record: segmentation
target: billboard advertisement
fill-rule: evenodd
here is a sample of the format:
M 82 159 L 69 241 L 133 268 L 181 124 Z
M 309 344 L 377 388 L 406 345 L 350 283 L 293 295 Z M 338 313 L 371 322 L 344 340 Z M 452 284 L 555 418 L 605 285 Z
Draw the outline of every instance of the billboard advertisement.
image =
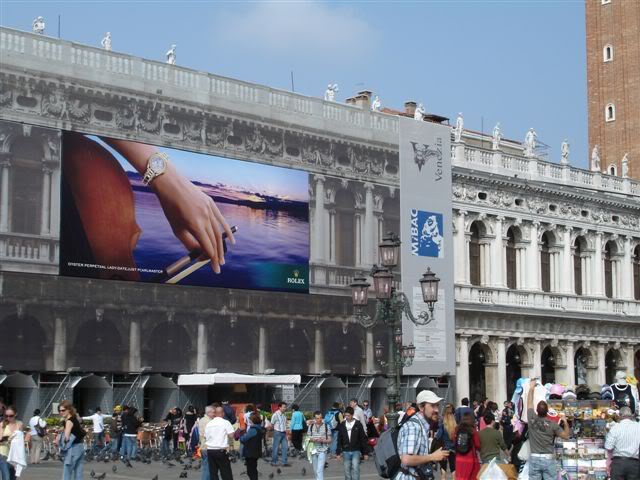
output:
M 203 286 L 301 292 L 308 292 L 309 230 L 308 197 L 308 176 L 306 172 L 122 140 L 64 131 L 62 137 L 62 181 L 60 275 Z
M 413 312 L 416 316 L 428 309 L 422 298 L 419 280 L 429 267 L 440 279 L 438 301 L 435 305 L 433 321 L 426 326 L 416 326 L 407 319 L 403 320 L 403 331 L 412 333 L 407 336 L 407 343 L 413 341 L 416 349 L 413 366 L 404 369 L 406 374 L 421 375 L 455 374 L 455 336 L 453 272 L 451 171 L 450 148 L 450 127 L 442 125 L 400 117 L 400 207 L 402 279 L 402 288 L 410 303 Z

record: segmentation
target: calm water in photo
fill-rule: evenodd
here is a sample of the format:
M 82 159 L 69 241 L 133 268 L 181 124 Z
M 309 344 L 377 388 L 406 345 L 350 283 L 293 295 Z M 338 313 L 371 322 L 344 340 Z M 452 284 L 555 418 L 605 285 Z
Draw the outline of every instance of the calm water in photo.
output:
M 257 267 L 266 263 L 277 264 L 308 264 L 309 252 L 309 226 L 308 219 L 283 211 L 256 209 L 232 204 L 218 203 L 219 208 L 230 226 L 235 224 L 239 229 L 235 235 L 236 245 L 229 244 L 222 273 L 217 276 L 208 264 L 179 282 L 183 285 L 219 286 L 233 288 L 257 288 L 253 279 Z M 164 268 L 188 253 L 183 245 L 174 235 L 155 194 L 135 189 L 134 193 L 137 223 L 143 230 L 133 254 L 138 267 L 160 269 Z M 142 273 L 141 278 L 148 282 L 154 275 Z

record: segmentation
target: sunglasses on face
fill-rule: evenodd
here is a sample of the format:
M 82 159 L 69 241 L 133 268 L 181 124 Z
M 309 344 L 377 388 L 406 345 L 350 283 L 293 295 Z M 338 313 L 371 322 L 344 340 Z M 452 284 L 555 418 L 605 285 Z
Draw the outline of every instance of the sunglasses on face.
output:
M 9 418 L 13 418 L 16 416 L 12 414 L 5 414 L 5 417 Z
M 59 409 L 59 413 L 65 412 L 67 410 L 65 409 Z

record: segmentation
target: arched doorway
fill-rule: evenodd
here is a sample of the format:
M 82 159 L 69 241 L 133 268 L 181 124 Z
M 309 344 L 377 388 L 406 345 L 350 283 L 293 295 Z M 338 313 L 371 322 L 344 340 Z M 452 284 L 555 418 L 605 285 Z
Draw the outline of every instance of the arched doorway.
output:
M 542 351 L 541 358 L 541 365 L 542 383 L 545 384 L 549 383 L 553 384 L 556 383 L 555 373 L 556 365 L 557 360 L 553 350 L 549 345 Z
M 104 372 L 118 370 L 125 371 L 128 366 L 128 345 L 124 345 L 120 334 L 114 323 L 109 320 L 100 318 L 86 321 L 78 328 L 70 355 L 70 365 L 79 367 L 81 371 Z
M 470 400 L 482 401 L 487 396 L 486 387 L 486 369 L 487 355 L 482 345 L 478 342 L 471 347 L 469 354 L 469 384 Z
M 214 326 L 212 338 L 209 344 L 209 367 L 217 368 L 217 372 L 252 373 L 256 371 L 258 350 L 257 345 L 260 327 L 257 323 L 250 320 L 244 320 L 237 322 L 230 322 L 226 320 L 219 320 Z
M 622 364 L 622 359 L 621 355 L 619 351 L 613 349 L 609 349 L 605 356 L 605 380 L 608 385 L 615 383 L 615 376 L 617 371 Z
M 21 317 L 11 315 L 0 322 L 0 360 L 2 367 L 7 370 L 42 371 L 45 367 L 48 344 L 45 333 L 37 319 L 28 315 Z
M 337 192 L 335 198 L 335 209 L 336 213 L 335 226 L 335 233 L 336 239 L 335 244 L 336 252 L 335 254 L 336 264 L 342 266 L 356 266 L 356 242 L 355 197 L 350 191 L 342 189 Z
M 324 340 L 325 350 L 325 363 L 328 369 L 334 374 L 346 374 L 350 375 L 359 374 L 362 370 L 362 366 L 365 359 L 364 336 L 364 330 L 358 326 L 347 324 L 334 324 L 326 329 Z
M 511 399 L 513 395 L 518 379 L 522 378 L 522 366 L 524 362 L 524 357 L 525 353 L 523 348 L 515 344 L 509 347 L 506 352 L 507 386 L 507 399 Z
M 590 362 L 590 358 L 591 354 L 586 348 L 582 347 L 575 352 L 574 359 L 575 377 L 576 385 L 588 384 L 588 367 Z
M 160 422 L 166 415 L 170 408 L 179 404 L 179 392 L 178 387 L 171 378 L 160 375 L 151 375 L 144 384 L 143 391 L 143 416 L 146 421 L 155 422 Z
M 162 372 L 173 372 L 184 373 L 192 371 L 191 362 L 193 355 L 192 341 L 185 327 L 177 322 L 166 321 L 156 325 L 150 333 L 143 345 L 143 364 L 151 366 L 153 371 Z
M 16 409 L 17 417 L 26 424 L 35 409 L 38 408 L 38 386 L 35 381 L 33 376 L 22 373 L 14 373 L 8 375 L 0 374 L 0 398 L 2 398 L 6 405 L 13 405 Z
M 306 331 L 301 327 L 293 325 L 288 325 L 284 327 L 270 331 L 269 342 L 269 367 L 273 368 L 278 372 L 288 373 L 293 372 L 304 374 L 310 372 L 310 365 L 313 358 L 313 351 Z

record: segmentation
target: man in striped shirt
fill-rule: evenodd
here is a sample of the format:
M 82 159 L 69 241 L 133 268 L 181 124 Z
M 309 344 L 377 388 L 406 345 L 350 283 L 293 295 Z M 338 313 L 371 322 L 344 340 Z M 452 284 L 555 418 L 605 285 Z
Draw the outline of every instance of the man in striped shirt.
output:
M 287 430 L 287 419 L 285 413 L 288 405 L 284 402 L 280 402 L 278 405 L 278 410 L 272 414 L 271 421 L 274 431 L 272 447 L 272 457 L 271 466 L 277 466 L 278 454 L 278 447 L 281 446 L 281 450 L 282 466 L 287 467 L 291 465 L 287 461 L 288 445 L 286 432 Z
M 311 449 L 311 459 L 315 476 L 315 480 L 323 480 L 327 452 L 332 441 L 332 437 L 328 427 L 325 423 L 323 417 L 322 412 L 318 411 L 314 411 L 314 421 L 309 427 L 307 432 L 310 442 L 313 442 L 313 446 Z
M 629 407 L 622 407 L 620 410 L 620 422 L 612 427 L 607 435 L 605 443 L 605 448 L 612 452 L 613 458 L 610 469 L 610 476 L 612 480 L 640 480 L 640 461 L 639 457 L 640 439 L 640 423 L 636 422 Z

